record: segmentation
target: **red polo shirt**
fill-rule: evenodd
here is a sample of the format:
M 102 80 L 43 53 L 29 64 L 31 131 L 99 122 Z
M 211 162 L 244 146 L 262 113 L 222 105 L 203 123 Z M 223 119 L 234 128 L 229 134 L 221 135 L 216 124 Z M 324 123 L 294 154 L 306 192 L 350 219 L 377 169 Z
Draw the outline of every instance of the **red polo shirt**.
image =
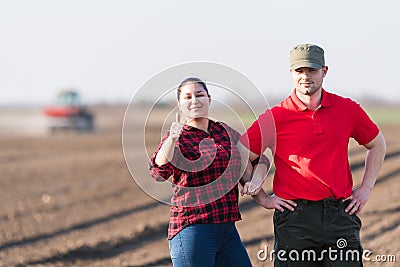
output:
M 331 197 L 338 199 L 346 198 L 352 194 L 353 181 L 348 159 L 348 147 L 349 139 L 353 138 L 361 145 L 365 145 L 374 139 L 379 132 L 377 125 L 371 120 L 359 104 L 349 99 L 322 90 L 322 96 L 321 105 L 314 111 L 302 103 L 296 95 L 295 91 L 286 99 L 260 116 L 239 140 L 254 153 L 259 154 L 269 146 L 274 152 L 274 160 L 276 169 L 273 184 L 274 194 L 285 199 L 296 199 L 319 200 Z

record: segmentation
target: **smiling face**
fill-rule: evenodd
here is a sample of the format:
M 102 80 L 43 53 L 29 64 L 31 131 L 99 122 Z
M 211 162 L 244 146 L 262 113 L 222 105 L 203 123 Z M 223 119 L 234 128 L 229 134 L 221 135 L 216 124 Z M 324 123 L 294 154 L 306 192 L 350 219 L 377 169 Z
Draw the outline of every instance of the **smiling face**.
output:
M 302 67 L 291 71 L 294 86 L 299 93 L 310 96 L 312 95 L 320 89 L 321 89 L 323 80 L 327 72 L 328 68 L 325 66 L 320 69 L 316 69 L 307 67 Z
M 180 87 L 180 91 L 179 98 L 177 102 L 178 107 L 181 111 L 187 122 L 194 119 L 203 118 L 208 118 L 209 106 L 211 100 L 206 91 L 201 84 L 194 82 L 188 82 Z

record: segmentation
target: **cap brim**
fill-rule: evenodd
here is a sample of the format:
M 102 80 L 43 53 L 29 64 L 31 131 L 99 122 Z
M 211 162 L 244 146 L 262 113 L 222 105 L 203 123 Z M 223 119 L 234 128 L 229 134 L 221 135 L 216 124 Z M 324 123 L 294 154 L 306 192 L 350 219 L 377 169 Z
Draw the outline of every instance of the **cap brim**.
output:
M 291 64 L 291 69 L 294 70 L 298 69 L 299 68 L 306 67 L 316 69 L 321 69 L 323 66 L 317 63 L 313 63 L 308 61 L 304 61 L 302 62 L 298 62 L 292 65 Z

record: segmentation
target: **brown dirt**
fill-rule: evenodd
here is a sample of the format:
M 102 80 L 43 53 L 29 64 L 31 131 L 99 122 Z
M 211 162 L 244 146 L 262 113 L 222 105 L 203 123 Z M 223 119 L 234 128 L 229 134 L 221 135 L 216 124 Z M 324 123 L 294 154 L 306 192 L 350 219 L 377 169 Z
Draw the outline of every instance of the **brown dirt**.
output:
M 169 206 L 159 203 L 142 191 L 132 178 L 125 163 L 122 149 L 121 132 L 124 108 L 98 108 L 96 112 L 98 129 L 95 133 L 89 134 L 70 133 L 48 136 L 44 133 L 43 129 L 32 131 L 23 127 L 19 131 L 14 127 L 11 133 L 4 126 L 0 130 L 0 234 L 0 266 L 171 266 L 166 236 Z M 398 137 L 400 125 L 382 125 L 382 130 L 387 140 L 388 146 L 387 158 L 375 188 L 366 207 L 360 215 L 363 221 L 362 238 L 364 248 L 372 251 L 372 260 L 377 254 L 396 255 L 397 263 L 364 262 L 366 266 L 398 266 L 400 242 L 396 241 L 400 233 L 400 219 L 398 215 L 400 210 L 400 185 L 397 180 L 400 176 L 400 143 Z M 257 252 L 267 246 L 270 251 L 273 246 L 272 211 L 258 207 L 249 197 L 242 197 L 240 201 L 243 220 L 237 223 L 238 228 L 254 266 L 272 266 L 272 262 L 268 259 L 264 261 L 257 259 Z M 357 184 L 362 174 L 364 150 L 351 143 L 351 164 Z M 1 110 L 1 118 L 16 116 L 16 121 L 21 121 L 21 115 L 27 121 L 36 121 L 27 118 L 34 113 L 28 110 L 15 112 Z M 153 150 L 159 139 L 159 133 L 153 133 L 150 146 Z M 270 182 L 266 182 L 265 188 L 270 190 Z M 143 141 L 137 140 L 139 146 Z M 20 124 L 26 126 L 28 122 Z

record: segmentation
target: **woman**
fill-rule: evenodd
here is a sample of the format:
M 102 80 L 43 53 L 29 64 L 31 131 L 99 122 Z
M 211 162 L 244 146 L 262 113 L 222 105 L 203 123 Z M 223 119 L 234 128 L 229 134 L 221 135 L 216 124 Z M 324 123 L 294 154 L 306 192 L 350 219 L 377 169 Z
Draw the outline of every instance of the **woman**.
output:
M 241 135 L 226 124 L 209 119 L 208 115 L 211 98 L 205 83 L 197 78 L 187 78 L 179 86 L 177 92 L 177 107 L 186 123 L 181 123 L 179 112 L 176 120 L 171 126 L 151 159 L 150 172 L 155 179 L 160 181 L 165 180 L 172 176 L 173 192 L 172 203 L 168 235 L 171 258 L 174 266 L 238 266 L 243 267 L 251 265 L 248 255 L 236 229 L 235 222 L 241 218 L 238 208 L 238 188 L 237 184 L 240 171 L 240 155 L 235 145 Z M 252 168 L 249 163 L 250 169 L 246 168 L 246 174 L 251 175 Z M 203 141 L 210 138 L 211 143 Z

